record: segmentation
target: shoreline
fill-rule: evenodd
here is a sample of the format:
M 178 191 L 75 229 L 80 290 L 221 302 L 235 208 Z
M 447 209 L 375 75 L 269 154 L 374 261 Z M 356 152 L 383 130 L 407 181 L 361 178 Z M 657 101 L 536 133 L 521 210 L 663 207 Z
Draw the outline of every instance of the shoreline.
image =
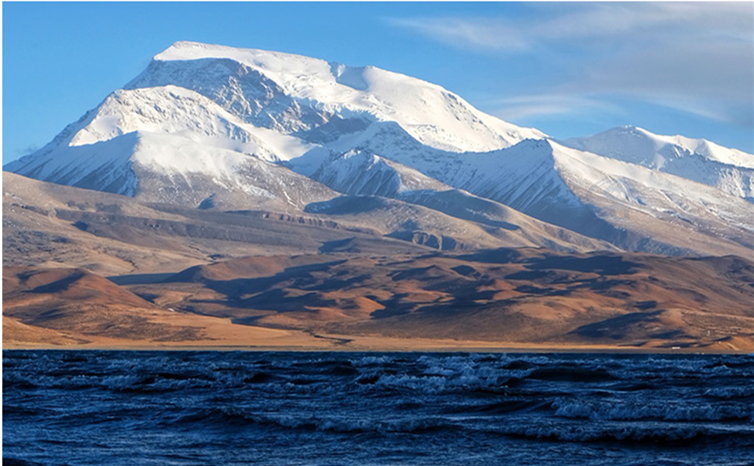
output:
M 196 339 L 183 339 L 156 341 L 150 338 L 125 339 L 78 333 L 59 332 L 52 338 L 43 339 L 34 333 L 31 339 L 14 338 L 3 331 L 3 350 L 81 351 L 218 351 L 324 353 L 489 353 L 596 354 L 754 354 L 754 346 L 750 341 L 736 338 L 714 341 L 682 341 L 652 340 L 608 342 L 526 342 L 416 337 L 402 337 L 365 334 L 316 333 L 308 331 L 237 325 L 226 319 L 199 317 L 209 320 L 204 328 L 208 337 Z
M 112 351 L 153 352 L 254 352 L 285 353 L 443 353 L 544 354 L 615 354 L 638 355 L 745 355 L 754 354 L 750 351 L 738 350 L 687 348 L 674 349 L 670 348 L 640 348 L 634 347 L 580 346 L 567 347 L 551 346 L 441 346 L 412 348 L 408 347 L 338 347 L 294 346 L 236 345 L 173 345 L 165 346 L 135 345 L 105 345 L 101 346 L 85 345 L 60 346 L 56 345 L 3 345 L 3 351 Z

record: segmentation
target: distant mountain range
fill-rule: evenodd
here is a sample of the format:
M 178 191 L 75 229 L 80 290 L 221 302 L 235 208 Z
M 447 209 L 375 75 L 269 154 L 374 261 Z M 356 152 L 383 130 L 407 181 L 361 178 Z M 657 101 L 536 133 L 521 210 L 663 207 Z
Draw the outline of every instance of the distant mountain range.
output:
M 557 140 L 536 129 L 519 127 L 479 111 L 454 93 L 422 80 L 368 66 L 352 67 L 297 55 L 179 41 L 155 57 L 145 71 L 66 128 L 42 149 L 5 165 L 4 227 L 5 264 L 21 267 L 74 267 L 105 274 L 172 272 L 217 260 L 269 254 L 423 255 L 433 251 L 493 251 L 502 248 L 544 248 L 565 254 L 604 253 L 648 253 L 676 256 L 754 255 L 754 155 L 699 139 L 659 135 L 628 125 L 589 137 Z M 376 324 L 353 324 L 355 329 L 382 328 Z

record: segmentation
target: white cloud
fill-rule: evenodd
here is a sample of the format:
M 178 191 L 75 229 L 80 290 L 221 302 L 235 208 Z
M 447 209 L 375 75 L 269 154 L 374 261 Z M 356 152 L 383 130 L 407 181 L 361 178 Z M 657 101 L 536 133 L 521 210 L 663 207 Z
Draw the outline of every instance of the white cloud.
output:
M 436 17 L 408 18 L 387 18 L 388 24 L 408 29 L 434 39 L 459 47 L 521 51 L 530 50 L 541 44 L 561 44 L 565 41 L 575 42 L 596 39 L 623 42 L 628 38 L 641 42 L 649 38 L 679 34 L 734 39 L 751 42 L 754 7 L 749 3 L 586 3 L 588 4 L 545 5 L 531 4 L 529 14 L 514 17 L 482 18 Z
M 584 114 L 596 112 L 603 113 L 622 113 L 618 106 L 587 97 L 559 94 L 538 94 L 499 99 L 489 103 L 499 109 L 492 112 L 503 120 L 518 121 L 534 116 L 544 116 L 574 114 Z
M 613 97 L 626 97 L 659 104 L 704 117 L 746 126 L 754 123 L 754 3 L 636 3 L 528 4 L 527 11 L 508 18 L 421 18 L 388 20 L 391 24 L 455 47 L 501 56 L 501 60 L 540 60 L 543 71 L 542 76 L 533 76 L 528 88 L 518 90 L 530 94 L 548 94 L 554 100 L 532 102 L 511 107 L 510 114 L 530 115 L 537 111 L 549 114 L 569 111 L 563 96 L 586 102 L 603 102 Z
M 530 42 L 514 28 L 501 19 L 492 20 L 481 18 L 464 19 L 460 18 L 423 18 L 411 19 L 391 18 L 387 20 L 392 25 L 408 29 L 444 43 L 455 46 L 488 49 L 511 50 L 524 50 L 530 48 Z

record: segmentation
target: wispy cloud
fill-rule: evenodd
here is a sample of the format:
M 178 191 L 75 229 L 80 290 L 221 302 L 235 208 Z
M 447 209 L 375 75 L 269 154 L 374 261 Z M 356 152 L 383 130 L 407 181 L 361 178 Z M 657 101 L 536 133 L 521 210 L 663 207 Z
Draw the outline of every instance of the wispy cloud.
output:
M 560 94 L 536 94 L 497 99 L 491 102 L 490 105 L 499 109 L 492 112 L 497 116 L 506 120 L 515 121 L 524 120 L 533 116 L 548 116 L 574 114 L 585 114 L 597 112 L 604 113 L 622 113 L 621 109 L 615 105 L 586 97 Z
M 754 115 L 754 5 L 746 3 L 601 3 L 546 5 L 534 3 L 514 17 L 484 18 L 436 17 L 388 19 L 390 24 L 458 48 L 483 53 L 500 54 L 502 60 L 539 60 L 547 67 L 548 79 L 539 81 L 543 89 L 536 89 L 537 78 L 533 77 L 528 93 L 539 93 L 554 99 L 548 102 L 545 96 L 528 104 L 508 107 L 509 114 L 530 115 L 534 112 L 553 113 L 575 111 L 582 107 L 566 105 L 568 98 L 593 105 L 617 96 L 647 101 L 708 118 L 752 126 Z
M 386 19 L 391 25 L 408 29 L 428 37 L 453 46 L 487 49 L 512 50 L 525 50 L 531 47 L 529 40 L 504 19 L 464 18 L 390 18 Z
M 529 13 L 513 18 L 500 17 L 492 18 L 433 17 L 409 18 L 387 18 L 387 22 L 394 26 L 409 29 L 426 36 L 458 47 L 495 49 L 519 51 L 531 50 L 537 46 L 552 43 L 561 44 L 565 41 L 590 41 L 595 39 L 625 42 L 626 37 L 643 43 L 648 39 L 681 34 L 698 37 L 715 37 L 719 39 L 735 39 L 752 42 L 752 5 L 747 3 L 587 3 L 587 4 L 543 5 L 531 4 Z

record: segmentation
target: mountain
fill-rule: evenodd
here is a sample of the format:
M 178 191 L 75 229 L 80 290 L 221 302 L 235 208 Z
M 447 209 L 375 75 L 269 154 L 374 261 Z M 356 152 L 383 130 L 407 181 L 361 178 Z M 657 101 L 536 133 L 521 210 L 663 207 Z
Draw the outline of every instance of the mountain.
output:
M 298 140 L 252 127 L 225 111 L 215 103 L 192 91 L 172 86 L 160 88 L 115 91 L 98 107 L 67 128 L 50 143 L 35 153 L 7 165 L 4 169 L 26 176 L 61 184 L 132 196 L 150 202 L 163 202 L 194 207 L 217 205 L 227 208 L 273 208 L 284 211 L 301 209 L 306 203 L 331 198 L 336 194 L 319 184 L 268 162 L 283 146 L 287 154 L 294 155 L 309 149 Z
M 562 143 L 570 147 L 658 170 L 715 187 L 725 192 L 754 202 L 754 156 L 738 150 L 726 148 L 704 139 L 693 139 L 680 136 L 662 136 L 634 126 L 625 126 L 612 129 L 589 137 L 568 139 Z
M 34 180 L 6 172 L 3 176 L 3 265 L 36 268 L 74 267 L 105 275 L 118 275 L 130 273 L 172 273 L 193 265 L 206 263 L 223 258 L 231 258 L 257 254 L 315 254 L 321 249 L 337 248 L 363 254 L 378 252 L 396 254 L 411 252 L 430 252 L 430 248 L 386 237 L 383 232 L 356 225 L 345 225 L 327 217 L 306 214 L 290 215 L 260 210 L 224 212 L 211 209 L 186 208 L 169 204 L 142 203 L 130 197 L 60 185 Z
M 145 72 L 125 86 L 129 89 L 174 85 L 193 90 L 217 102 L 224 108 L 256 126 L 296 135 L 307 141 L 325 142 L 337 139 L 343 135 L 359 131 L 376 121 L 394 121 L 419 141 L 428 146 L 456 152 L 485 151 L 506 147 L 526 138 L 545 137 L 540 131 L 509 124 L 477 110 L 460 97 L 436 85 L 417 79 L 369 66 L 353 67 L 297 55 L 186 42 L 178 42 L 156 56 Z
M 3 167 L 4 341 L 16 346 L 239 346 L 372 349 L 473 347 L 691 349 L 709 351 L 750 351 L 754 346 L 751 311 L 754 243 L 753 156 L 706 141 L 656 135 L 636 127 L 619 128 L 588 138 L 556 141 L 536 129 L 515 126 L 479 111 L 450 91 L 418 79 L 372 67 L 353 67 L 295 55 L 180 41 L 156 56 L 141 74 L 70 125 L 43 148 Z
M 323 182 L 335 190 L 345 190 L 351 194 L 370 193 L 377 179 L 385 180 L 380 189 L 397 196 L 401 186 L 396 175 L 391 178 L 385 173 L 400 166 L 408 167 L 434 181 L 510 207 L 545 222 L 563 227 L 589 237 L 605 240 L 625 250 L 681 255 L 690 254 L 728 254 L 749 255 L 754 244 L 754 207 L 743 199 L 691 180 L 654 169 L 570 148 L 549 139 L 525 140 L 511 147 L 489 152 L 457 154 L 428 147 L 415 140 L 397 124 L 387 122 L 376 125 L 360 134 L 346 136 L 328 146 L 337 156 L 325 159 L 305 154 L 288 162 L 294 170 Z M 393 162 L 376 162 L 367 169 L 344 169 L 349 160 L 360 160 L 356 153 L 373 155 Z
M 41 150 L 5 166 L 6 170 L 45 181 L 129 196 L 141 202 L 220 212 L 263 211 L 293 216 L 316 215 L 379 231 L 382 235 L 446 247 L 544 246 L 562 250 L 617 249 L 679 255 L 749 255 L 754 244 L 754 206 L 750 203 L 752 156 L 701 140 L 659 136 L 634 128 L 613 131 L 587 139 L 556 142 L 538 130 L 519 127 L 480 112 L 458 96 L 432 83 L 372 67 L 352 67 L 297 55 L 179 41 L 154 57 L 146 70 L 66 129 Z M 369 198 L 360 211 L 355 205 Z
M 138 348 L 161 346 L 213 346 L 220 342 L 231 345 L 250 345 L 292 346 L 297 345 L 316 346 L 320 343 L 315 337 L 304 333 L 235 325 L 227 319 L 183 313 L 170 308 L 157 305 L 98 275 L 76 268 L 35 268 L 3 267 L 3 348 L 59 348 L 68 346 Z
M 453 188 L 397 162 L 365 151 L 352 150 L 343 154 L 334 155 L 322 162 L 318 169 L 309 176 L 335 190 L 349 195 L 329 201 L 311 204 L 305 208 L 307 212 L 325 213 L 340 218 L 358 213 L 375 219 L 381 210 L 387 214 L 383 222 L 392 225 L 393 231 L 389 234 L 394 237 L 413 237 L 418 233 L 423 236 L 426 231 L 443 231 L 443 225 L 456 225 L 457 230 L 445 238 L 445 245 L 457 243 L 454 238 L 464 238 L 460 231 L 478 230 L 480 235 L 498 238 L 492 241 L 476 240 L 476 247 L 484 247 L 504 243 L 517 246 L 537 246 L 560 250 L 577 250 L 616 249 L 608 243 L 594 240 L 565 229 L 537 220 L 503 204 Z M 401 212 L 397 209 L 387 209 L 388 205 L 398 207 L 402 202 L 422 207 L 410 207 L 411 213 Z M 372 199 L 376 196 L 395 199 L 401 202 Z M 443 239 L 432 235 L 427 240 L 437 243 Z
M 626 250 L 674 254 L 718 254 L 722 252 L 746 255 L 754 245 L 754 210 L 751 203 L 689 180 L 639 166 L 564 147 L 552 140 L 540 141 L 526 141 L 508 149 L 476 157 L 447 178 L 446 182 L 481 196 L 496 200 L 544 221 L 563 226 L 588 236 L 606 240 Z
M 3 176 L 3 266 L 46 267 L 75 267 L 102 274 L 113 275 L 128 273 L 166 273 L 223 258 L 235 258 L 255 254 L 295 254 L 339 251 L 354 254 L 398 254 L 427 252 L 438 249 L 472 249 L 482 247 L 546 246 L 565 251 L 588 251 L 612 246 L 538 221 L 499 205 L 483 218 L 456 218 L 439 211 L 395 199 L 340 196 L 330 201 L 309 204 L 307 210 L 294 215 L 260 209 L 223 211 L 215 207 L 205 209 L 147 202 L 125 196 L 48 183 L 5 172 Z M 353 209 L 343 208 L 350 203 Z

